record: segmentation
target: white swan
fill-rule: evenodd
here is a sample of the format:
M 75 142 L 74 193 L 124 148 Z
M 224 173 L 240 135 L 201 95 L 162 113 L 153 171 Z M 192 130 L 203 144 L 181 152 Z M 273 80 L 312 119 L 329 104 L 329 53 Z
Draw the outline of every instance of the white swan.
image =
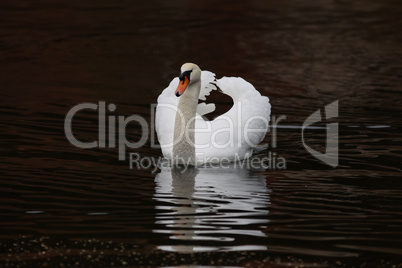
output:
M 155 127 L 163 155 L 174 164 L 181 164 L 200 165 L 210 162 L 215 163 L 221 161 L 234 161 L 243 159 L 251 156 L 254 148 L 262 141 L 267 133 L 271 107 L 268 97 L 262 96 L 250 83 L 239 77 L 226 77 L 216 80 L 215 74 L 208 71 L 202 71 L 196 64 L 186 63 L 181 68 L 180 78 L 174 78 L 169 85 L 159 96 L 156 110 Z M 212 90 L 218 89 L 233 98 L 234 104 L 230 110 L 211 121 L 205 120 L 202 116 L 215 110 L 215 104 L 198 103 L 199 99 L 204 101 Z

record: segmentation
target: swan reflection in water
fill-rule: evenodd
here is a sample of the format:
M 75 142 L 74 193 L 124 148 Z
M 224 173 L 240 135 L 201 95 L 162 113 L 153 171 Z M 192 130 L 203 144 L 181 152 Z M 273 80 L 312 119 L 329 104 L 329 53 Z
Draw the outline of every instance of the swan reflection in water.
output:
M 171 245 L 161 245 L 157 248 L 164 250 L 184 252 L 209 251 L 250 250 L 266 250 L 266 246 L 254 242 L 263 241 L 266 236 L 262 231 L 268 220 L 269 191 L 266 186 L 265 176 L 253 176 L 250 171 L 239 167 L 225 168 L 180 168 L 174 167 L 162 169 L 155 179 L 156 185 L 154 199 L 164 204 L 156 207 L 160 212 L 156 214 L 156 221 L 157 229 L 153 232 L 169 234 Z

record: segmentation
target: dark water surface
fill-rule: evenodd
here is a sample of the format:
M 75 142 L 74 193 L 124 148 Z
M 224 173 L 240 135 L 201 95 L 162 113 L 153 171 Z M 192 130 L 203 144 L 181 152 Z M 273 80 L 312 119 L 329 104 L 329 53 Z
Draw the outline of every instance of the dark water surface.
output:
M 402 264 L 402 33 L 401 1 L 295 1 L 169 1 L 92 1 L 78 2 L 41 0 L 24 3 L 0 3 L 0 142 L 1 146 L 0 213 L 0 267 L 35 266 L 66 267 L 209 265 L 282 267 L 290 265 L 325 267 L 343 266 L 390 267 Z M 70 144 L 64 133 L 64 118 L 72 107 L 82 102 L 116 104 L 115 112 L 107 111 L 107 116 L 127 116 L 137 114 L 152 122 L 151 104 L 179 71 L 181 64 L 189 61 L 222 76 L 240 76 L 251 82 L 261 93 L 271 98 L 273 119 L 286 115 L 275 132 L 271 129 L 263 143 L 272 144 L 276 137 L 277 146 L 258 152 L 259 159 L 269 156 L 286 159 L 286 169 L 239 166 L 223 169 L 206 168 L 181 172 L 154 168 L 130 169 L 128 160 L 118 161 L 118 148 L 81 149 Z M 339 122 L 339 167 L 333 168 L 313 157 L 303 146 L 300 127 L 310 114 L 339 99 L 339 117 L 318 124 L 305 132 L 305 141 L 310 147 L 323 151 L 325 143 L 325 123 Z M 73 134 L 83 141 L 98 140 L 98 115 L 96 111 L 86 110 L 78 113 L 73 121 Z M 139 149 L 127 149 L 126 154 L 136 152 L 144 159 L 155 159 L 162 154 L 149 140 Z M 132 141 L 138 140 L 142 132 L 134 122 L 127 127 L 127 138 Z M 231 104 L 217 99 L 222 108 Z

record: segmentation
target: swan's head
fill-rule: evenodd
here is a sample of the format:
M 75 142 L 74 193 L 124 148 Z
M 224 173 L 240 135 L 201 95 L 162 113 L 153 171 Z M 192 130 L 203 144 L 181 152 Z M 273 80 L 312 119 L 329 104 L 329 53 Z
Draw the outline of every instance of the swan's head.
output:
M 180 97 L 184 92 L 188 86 L 188 85 L 199 81 L 201 77 L 201 70 L 196 64 L 190 63 L 186 63 L 182 65 L 181 69 L 181 73 L 179 77 L 179 83 L 178 87 L 175 92 L 176 97 Z

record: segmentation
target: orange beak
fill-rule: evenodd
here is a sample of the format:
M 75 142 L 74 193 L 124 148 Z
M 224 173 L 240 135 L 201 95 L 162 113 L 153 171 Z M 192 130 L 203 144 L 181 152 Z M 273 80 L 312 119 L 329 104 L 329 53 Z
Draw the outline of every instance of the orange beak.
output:
M 179 83 L 179 84 L 175 92 L 175 94 L 178 98 L 179 97 L 183 94 L 189 83 L 190 82 L 188 77 L 186 76 L 184 76 L 184 80 L 180 80 Z

